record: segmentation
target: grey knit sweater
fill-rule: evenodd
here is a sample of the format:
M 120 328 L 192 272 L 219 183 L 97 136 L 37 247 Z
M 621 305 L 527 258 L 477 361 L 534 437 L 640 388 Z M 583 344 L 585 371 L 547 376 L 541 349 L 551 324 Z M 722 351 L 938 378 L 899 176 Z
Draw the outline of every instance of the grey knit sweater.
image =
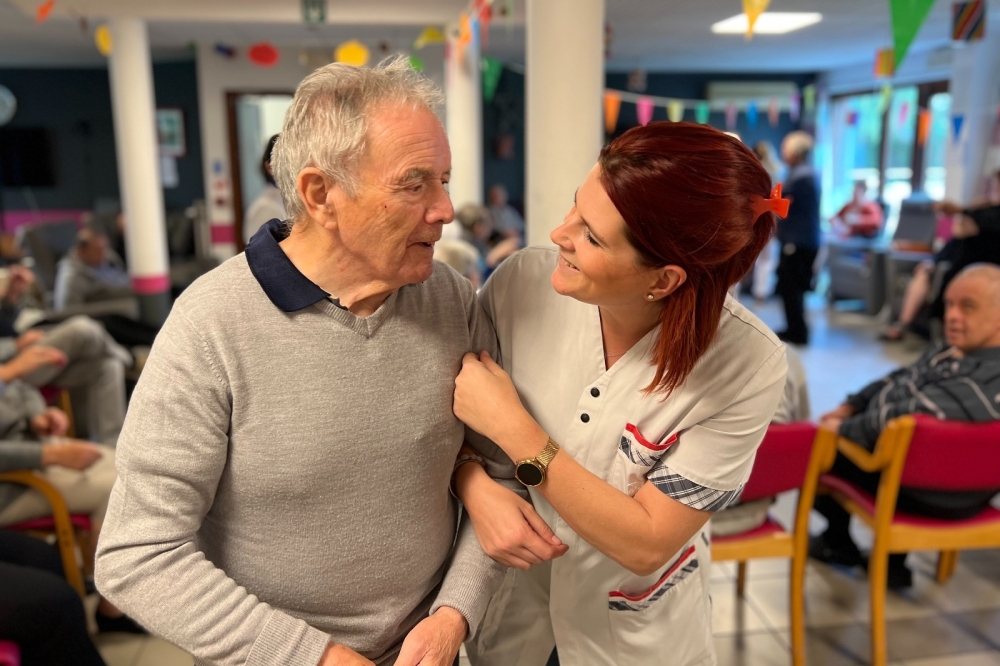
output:
M 370 317 L 361 319 L 326 300 L 292 313 L 283 312 L 270 301 L 250 270 L 245 255 L 238 255 L 196 282 L 178 300 L 155 344 L 135 392 L 117 450 L 118 476 L 99 546 L 96 575 L 98 590 L 141 624 L 194 655 L 198 664 L 314 666 L 329 641 L 345 644 L 379 664 L 392 663 L 408 630 L 442 604 L 459 609 L 474 631 L 505 570 L 484 555 L 467 520 L 457 526 L 457 507 L 448 490 L 455 458 L 464 438 L 488 457 L 491 475 L 511 479 L 514 467 L 497 447 L 464 428 L 451 412 L 454 383 L 465 351 L 496 350 L 495 337 L 469 283 L 440 263 L 427 283 L 402 287 Z

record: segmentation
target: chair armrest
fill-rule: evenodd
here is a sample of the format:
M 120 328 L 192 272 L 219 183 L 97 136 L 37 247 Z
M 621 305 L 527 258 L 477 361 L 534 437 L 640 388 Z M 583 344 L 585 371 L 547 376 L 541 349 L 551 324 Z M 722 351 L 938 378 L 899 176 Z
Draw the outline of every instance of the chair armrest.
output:
M 76 560 L 76 541 L 67 505 L 59 490 L 44 478 L 32 471 L 21 470 L 12 472 L 0 473 L 0 481 L 27 486 L 41 493 L 50 505 L 55 525 L 57 539 L 67 582 L 82 597 L 86 596 L 82 575 Z
M 837 441 L 837 450 L 849 460 L 861 469 L 867 472 L 877 472 L 884 468 L 886 463 L 878 453 L 879 449 L 877 445 L 875 452 L 869 451 L 860 445 L 844 437 L 839 437 Z
M 98 301 L 68 306 L 60 310 L 52 310 L 46 311 L 46 319 L 52 321 L 61 321 L 77 315 L 96 317 L 106 315 L 119 315 L 136 320 L 139 316 L 139 303 L 135 296 Z

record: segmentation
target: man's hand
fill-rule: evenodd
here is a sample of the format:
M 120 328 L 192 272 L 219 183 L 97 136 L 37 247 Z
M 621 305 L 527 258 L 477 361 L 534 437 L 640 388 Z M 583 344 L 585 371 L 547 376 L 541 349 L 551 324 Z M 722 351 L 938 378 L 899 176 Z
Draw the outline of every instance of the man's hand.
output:
M 338 644 L 330 644 L 327 648 L 318 666 L 374 666 L 374 663 L 344 645 Z
M 452 666 L 461 644 L 469 630 L 464 617 L 457 610 L 443 605 L 432 615 L 418 623 L 410 632 L 404 640 L 400 654 L 395 662 L 396 666 Z
M 16 339 L 16 346 L 18 353 L 29 347 L 41 341 L 46 335 L 44 331 L 34 329 L 26 332 L 17 338 Z
M 949 201 L 942 201 L 932 205 L 932 209 L 946 215 L 955 215 L 961 213 L 963 209 L 959 204 Z
M 42 450 L 42 467 L 56 465 L 80 471 L 87 469 L 99 460 L 103 456 L 100 448 L 88 442 L 78 441 L 68 441 L 63 443 L 53 444 L 44 444 Z
M 52 366 L 61 368 L 66 366 L 68 362 L 67 356 L 61 351 L 53 347 L 35 345 L 27 348 L 5 364 L 0 365 L 0 380 L 7 382 L 18 379 L 30 374 L 41 367 Z
M 33 432 L 39 437 L 54 436 L 59 437 L 63 436 L 67 433 L 69 426 L 69 418 L 67 414 L 58 408 L 50 407 L 40 414 L 32 418 L 30 422 L 30 426 Z
M 6 302 L 12 305 L 19 304 L 26 291 L 35 281 L 34 273 L 29 269 L 23 266 L 15 264 L 10 266 L 10 279 L 7 290 L 3 297 Z

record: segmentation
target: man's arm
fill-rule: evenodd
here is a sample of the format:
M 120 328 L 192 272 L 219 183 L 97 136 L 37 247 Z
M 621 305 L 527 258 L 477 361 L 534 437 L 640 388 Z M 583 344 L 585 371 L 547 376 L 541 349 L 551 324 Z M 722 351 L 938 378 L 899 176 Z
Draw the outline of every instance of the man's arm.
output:
M 991 206 L 975 209 L 969 209 L 962 211 L 964 215 L 972 219 L 978 228 L 980 232 L 995 233 L 1000 232 L 1000 206 Z
M 202 660 L 226 666 L 313 665 L 318 664 L 330 640 L 326 634 L 262 602 L 205 557 L 195 544 L 195 537 L 214 502 L 219 480 L 227 463 L 232 399 L 216 353 L 184 316 L 182 303 L 176 305 L 157 339 L 134 394 L 117 449 L 116 464 L 118 472 L 97 552 L 96 584 L 103 595 L 144 626 Z

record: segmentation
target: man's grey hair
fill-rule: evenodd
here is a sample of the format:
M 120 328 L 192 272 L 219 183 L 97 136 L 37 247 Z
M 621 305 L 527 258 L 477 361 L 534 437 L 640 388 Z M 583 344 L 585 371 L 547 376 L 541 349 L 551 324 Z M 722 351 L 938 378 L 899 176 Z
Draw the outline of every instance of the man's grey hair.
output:
M 807 156 L 813 148 L 815 141 L 811 135 L 801 130 L 796 130 L 786 135 L 782 142 L 782 151 L 803 158 Z
M 366 152 L 369 121 L 372 113 L 381 108 L 399 105 L 436 111 L 443 103 L 443 95 L 434 83 L 414 70 L 405 56 L 396 56 L 383 61 L 373 68 L 363 68 L 337 63 L 319 68 L 300 83 L 285 117 L 282 131 L 273 152 L 272 169 L 291 223 L 306 211 L 295 187 L 299 173 L 307 167 L 316 167 L 344 189 L 351 198 L 356 195 L 358 183 L 358 168 Z
M 995 303 L 1000 307 L 1000 266 L 988 263 L 974 263 L 964 268 L 953 278 L 952 283 L 964 278 L 977 278 L 985 280 L 988 284 L 992 292 L 993 298 Z

